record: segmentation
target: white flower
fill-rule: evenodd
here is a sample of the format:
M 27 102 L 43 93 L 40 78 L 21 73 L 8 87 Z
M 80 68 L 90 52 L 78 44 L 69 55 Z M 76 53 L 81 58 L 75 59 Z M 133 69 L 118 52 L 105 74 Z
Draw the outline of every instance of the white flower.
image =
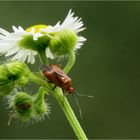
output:
M 31 32 L 29 32 L 25 31 L 22 27 L 19 26 L 17 29 L 14 25 L 12 28 L 13 28 L 13 32 L 11 33 L 1 28 L 0 29 L 0 52 L 1 54 L 5 54 L 6 57 L 12 56 L 12 60 L 16 60 L 25 61 L 27 60 L 28 63 L 32 63 L 32 65 L 35 61 L 35 58 L 36 52 L 32 50 L 28 49 L 26 49 L 23 47 L 19 45 L 19 41 L 21 41 L 24 37 L 24 36 L 28 35 L 32 35 L 35 41 L 39 36 L 39 35 L 34 33 L 34 32 L 32 29 Z
M 78 33 L 84 30 L 85 28 L 82 26 L 84 25 L 81 19 L 82 18 L 74 17 L 74 12 L 72 12 L 71 8 L 67 16 L 63 22 L 64 23 L 60 24 L 60 20 L 55 26 L 49 26 L 45 29 L 40 30 L 43 32 L 49 33 L 58 32 L 62 30 L 67 29 L 74 31 L 77 35 L 78 39 L 77 43 L 74 48 L 74 50 L 76 50 L 80 48 L 81 48 L 81 47 L 86 40 L 87 39 L 83 37 L 78 35 Z
M 5 54 L 6 57 L 11 57 L 13 61 L 14 60 L 17 60 L 29 63 L 33 64 L 35 61 L 35 57 L 41 48 L 40 46 L 44 47 L 45 49 L 46 56 L 53 59 L 54 57 L 50 50 L 48 46 L 49 38 L 51 41 L 51 33 L 60 32 L 63 30 L 70 30 L 74 32 L 76 34 L 77 38 L 76 44 L 73 48 L 75 51 L 80 48 L 86 40 L 84 37 L 80 36 L 79 37 L 79 32 L 83 31 L 85 28 L 83 27 L 83 23 L 81 20 L 81 18 L 75 17 L 74 16 L 74 12 L 73 12 L 70 10 L 67 16 L 61 25 L 59 21 L 55 26 L 37 25 L 33 26 L 25 30 L 21 27 L 19 26 L 17 29 L 14 25 L 12 28 L 13 28 L 13 32 L 11 32 L 11 33 L 1 28 L 0 29 L 0 54 Z M 42 42 L 38 41 L 40 37 L 44 37 L 42 36 L 46 36 L 45 45 L 44 44 L 44 40 L 43 40 L 42 44 L 37 44 Z M 32 38 L 32 43 L 34 44 L 28 44 L 31 43 L 29 39 L 25 40 L 27 36 Z

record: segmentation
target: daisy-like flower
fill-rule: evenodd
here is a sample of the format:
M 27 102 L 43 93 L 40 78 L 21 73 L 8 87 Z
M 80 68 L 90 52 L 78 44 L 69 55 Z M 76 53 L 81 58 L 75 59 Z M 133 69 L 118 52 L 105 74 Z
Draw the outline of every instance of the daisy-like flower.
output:
M 83 23 L 81 19 L 82 18 L 74 17 L 74 13 L 70 10 L 67 16 L 62 24 L 61 25 L 59 21 L 55 26 L 38 25 L 32 26 L 30 27 L 25 30 L 21 27 L 16 28 L 15 26 L 11 27 L 13 28 L 13 32 L 9 32 L 1 28 L 0 29 L 0 54 L 5 54 L 6 57 L 11 57 L 13 61 L 14 60 L 18 60 L 29 63 L 33 64 L 35 61 L 35 56 L 42 51 L 45 51 L 47 57 L 51 58 L 55 58 L 53 54 L 58 54 L 63 55 L 69 52 L 70 49 L 73 49 L 75 51 L 80 48 L 86 40 L 83 36 L 79 36 L 79 32 L 83 31 L 85 28 L 83 27 Z
M 59 37 L 57 36 L 57 32 L 59 36 L 60 35 L 59 33 L 63 31 L 68 31 L 66 34 L 65 38 L 69 41 L 70 44 L 71 42 L 71 45 L 74 51 L 77 51 L 75 50 L 80 49 L 83 44 L 86 40 L 87 39 L 79 35 L 79 32 L 83 31 L 86 28 L 82 26 L 84 25 L 81 18 L 75 17 L 74 16 L 74 11 L 73 13 L 71 9 L 62 24 L 60 24 L 60 20 L 55 26 L 48 26 L 48 28 L 42 29 L 42 32 L 46 33 L 45 32 L 50 34 L 53 40 L 53 37 L 55 42 L 58 40 L 58 44 L 57 46 L 57 43 L 53 43 L 56 45 L 57 48 L 59 44 L 60 45 L 62 45 L 59 40 L 58 39 Z M 73 32 L 76 36 L 75 40 L 74 41 L 76 42 L 72 43 L 72 40 L 68 40 L 69 38 L 67 36 L 72 34 L 69 34 L 69 31 Z M 63 37 L 59 39 L 61 40 L 62 38 L 62 44 L 63 42 L 65 43 L 66 42 L 63 38 Z M 53 51 L 53 49 L 51 48 L 49 49 L 52 49 L 52 53 Z M 63 34 L 65 34 L 64 32 Z M 69 37 L 71 37 L 70 35 Z M 66 44 L 63 45 L 64 46 Z M 67 45 L 66 47 L 68 47 Z M 73 45 L 75 46 L 72 46 Z
M 24 62 L 27 61 L 29 63 L 33 64 L 35 61 L 35 55 L 37 54 L 38 46 L 35 45 L 40 43 L 42 42 L 38 39 L 41 38 L 43 36 L 39 31 L 38 26 L 32 27 L 25 30 L 21 27 L 19 26 L 17 29 L 14 25 L 13 28 L 13 32 L 11 32 L 11 33 L 1 28 L 0 29 L 0 52 L 1 54 L 5 54 L 6 57 L 12 56 L 12 60 L 19 60 Z M 48 26 L 42 25 L 40 25 L 40 30 L 41 28 L 45 28 Z M 46 45 L 45 48 L 47 45 L 47 40 L 45 44 L 43 41 L 43 45 Z

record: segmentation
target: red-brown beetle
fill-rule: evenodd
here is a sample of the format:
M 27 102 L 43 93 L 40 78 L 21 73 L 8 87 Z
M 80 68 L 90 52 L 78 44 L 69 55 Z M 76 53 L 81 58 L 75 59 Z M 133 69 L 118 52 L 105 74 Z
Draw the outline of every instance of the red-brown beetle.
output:
M 54 83 L 55 85 L 60 87 L 60 89 L 61 87 L 63 91 L 67 91 L 69 93 L 75 93 L 74 87 L 73 89 L 71 82 L 72 84 L 72 81 L 70 77 L 69 77 L 64 73 L 62 69 L 55 65 L 52 64 L 48 64 L 50 65 L 46 65 L 44 68 L 46 69 L 44 70 L 43 71 L 44 76 L 48 78 L 50 82 Z
M 54 89 L 56 86 L 60 86 L 58 87 L 62 88 L 63 92 L 66 91 L 70 94 L 73 94 L 74 93 L 78 95 L 78 96 L 91 97 L 91 98 L 94 96 L 84 95 L 78 94 L 72 86 L 72 82 L 71 78 L 67 76 L 61 68 L 53 64 L 48 64 L 50 65 L 44 65 L 42 66 L 43 70 L 43 73 L 45 77 L 49 79 L 49 81 L 55 84 L 55 85 Z
M 46 78 L 48 78 L 48 79 L 50 82 L 55 84 L 54 89 L 57 85 L 58 86 L 63 90 L 63 94 L 66 91 L 70 94 L 81 96 L 88 97 L 92 98 L 94 96 L 82 95 L 77 93 L 72 86 L 72 82 L 71 78 L 67 76 L 61 68 L 55 65 L 51 64 L 47 65 L 43 65 L 42 67 L 43 69 L 43 73 Z M 82 119 L 82 115 L 81 108 L 78 102 L 76 97 L 74 96 L 73 96 L 79 108 L 79 112 Z

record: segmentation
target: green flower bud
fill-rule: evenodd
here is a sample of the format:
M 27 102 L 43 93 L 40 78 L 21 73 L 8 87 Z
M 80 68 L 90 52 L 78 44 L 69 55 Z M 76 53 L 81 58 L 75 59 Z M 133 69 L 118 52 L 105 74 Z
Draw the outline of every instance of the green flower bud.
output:
M 39 119 L 44 119 L 44 116 L 49 114 L 50 113 L 50 109 L 48 105 L 45 101 L 44 96 L 46 92 L 46 88 L 42 87 L 41 86 L 37 94 L 36 95 L 35 100 L 34 98 L 35 110 L 35 118 L 41 120 Z
M 76 34 L 75 35 L 74 31 L 70 30 L 65 30 L 67 29 L 63 30 L 62 30 L 58 32 L 54 33 L 50 36 L 52 36 L 52 39 L 50 41 L 49 46 L 52 53 L 58 55 L 63 55 L 67 54 L 72 50 L 73 50 L 78 40 L 78 38 Z
M 12 103 L 13 105 L 13 107 L 15 111 L 15 118 L 18 118 L 23 121 L 27 121 L 33 117 L 34 108 L 34 104 L 31 96 L 26 93 L 22 92 L 18 92 L 15 96 Z
M 42 87 L 41 86 L 38 92 L 39 93 L 37 93 L 32 96 L 31 96 L 24 92 L 19 92 L 14 95 L 9 95 L 8 98 L 9 107 L 14 111 L 12 115 L 12 117 L 17 118 L 22 121 L 25 122 L 30 122 L 32 120 L 40 121 L 40 120 L 44 119 L 45 115 L 48 115 L 50 113 L 50 109 L 45 101 L 44 96 L 46 92 L 46 88 Z M 9 119 L 9 125 L 11 120 L 11 115 Z
M 18 86 L 22 86 L 26 84 L 28 82 L 28 78 L 31 72 L 30 71 L 26 65 L 25 63 L 16 61 L 17 62 L 13 62 L 5 64 L 0 65 L 0 96 L 3 96 L 9 94 L 14 88 Z

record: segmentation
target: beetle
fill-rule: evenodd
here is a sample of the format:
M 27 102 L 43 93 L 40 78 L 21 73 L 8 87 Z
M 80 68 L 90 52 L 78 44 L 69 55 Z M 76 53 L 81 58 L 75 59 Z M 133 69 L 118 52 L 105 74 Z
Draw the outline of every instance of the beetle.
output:
M 72 94 L 78 106 L 80 115 L 82 119 L 82 115 L 81 108 L 76 97 L 74 96 L 75 94 L 79 96 L 89 97 L 92 98 L 93 96 L 86 95 L 82 95 L 77 93 L 72 85 L 72 81 L 70 77 L 67 76 L 61 68 L 56 65 L 52 64 L 47 64 L 49 65 L 43 65 L 41 66 L 43 70 L 43 74 L 49 81 L 50 82 L 55 84 L 54 88 L 53 88 L 54 90 L 56 86 L 60 87 L 62 89 L 64 95 L 67 95 L 65 94 L 64 93 L 66 90 L 68 94 Z
M 72 85 L 72 79 L 64 73 L 64 72 L 61 68 L 56 65 L 52 64 L 47 64 L 49 65 L 43 65 L 42 64 L 41 69 L 43 69 L 43 75 L 50 80 L 48 81 L 55 84 L 55 85 L 53 89 L 57 86 L 61 88 L 63 91 L 63 92 L 66 91 L 70 94 L 75 94 L 79 96 L 89 97 L 92 98 L 93 96 L 86 95 L 82 95 L 77 93 Z
M 49 79 L 50 82 L 55 84 L 55 87 L 54 88 L 57 86 L 61 88 L 63 91 L 63 92 L 66 91 L 70 94 L 75 93 L 74 87 L 72 87 L 72 82 L 71 78 L 67 76 L 61 68 L 53 64 L 48 64 L 50 65 L 46 65 L 44 68 L 43 73 L 45 77 Z

